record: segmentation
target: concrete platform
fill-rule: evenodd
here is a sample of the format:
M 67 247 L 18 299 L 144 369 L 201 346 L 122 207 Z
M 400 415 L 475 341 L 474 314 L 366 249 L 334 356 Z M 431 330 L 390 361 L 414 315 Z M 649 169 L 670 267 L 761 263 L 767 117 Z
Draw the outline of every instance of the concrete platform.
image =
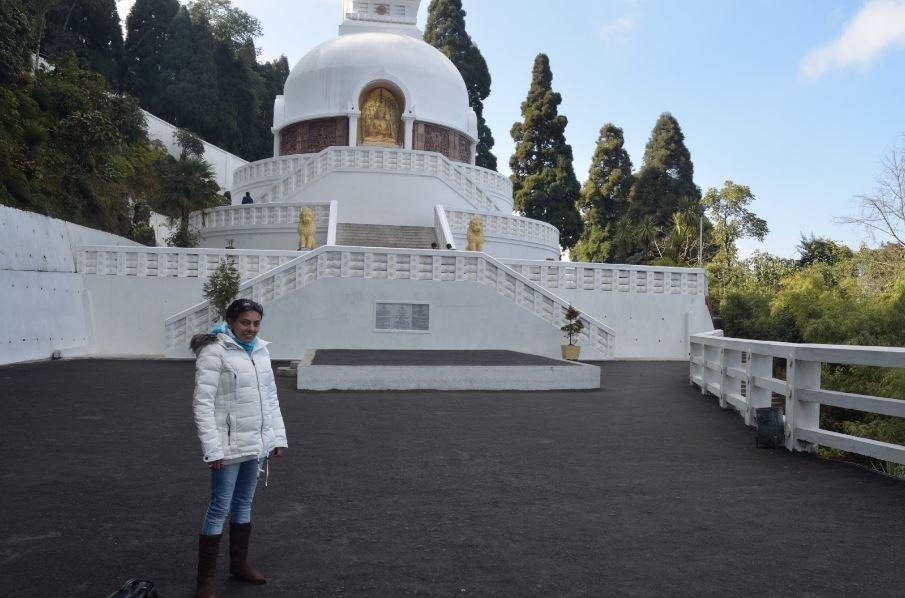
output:
M 437 351 L 409 350 L 319 350 L 310 352 L 297 366 L 297 389 L 302 390 L 324 391 L 329 390 L 585 390 L 600 388 L 600 368 L 594 365 L 555 359 L 511 351 L 497 350 L 468 351 L 464 350 Z

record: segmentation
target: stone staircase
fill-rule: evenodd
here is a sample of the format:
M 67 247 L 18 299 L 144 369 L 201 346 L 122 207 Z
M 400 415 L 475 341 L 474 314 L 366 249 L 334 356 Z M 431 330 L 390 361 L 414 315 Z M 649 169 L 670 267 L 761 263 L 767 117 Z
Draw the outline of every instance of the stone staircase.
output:
M 398 248 L 430 249 L 432 243 L 437 243 L 436 231 L 431 227 L 382 225 L 347 223 L 337 223 L 336 244 L 342 246 L 375 247 Z

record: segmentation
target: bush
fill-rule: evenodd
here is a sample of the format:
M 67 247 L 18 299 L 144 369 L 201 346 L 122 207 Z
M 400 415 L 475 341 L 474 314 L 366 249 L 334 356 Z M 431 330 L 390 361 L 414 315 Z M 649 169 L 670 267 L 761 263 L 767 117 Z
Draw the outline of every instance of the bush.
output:
M 209 277 L 203 288 L 203 297 L 209 301 L 221 318 L 225 317 L 225 313 L 228 306 L 238 295 L 240 283 L 240 275 L 231 258 L 223 258 L 217 268 Z

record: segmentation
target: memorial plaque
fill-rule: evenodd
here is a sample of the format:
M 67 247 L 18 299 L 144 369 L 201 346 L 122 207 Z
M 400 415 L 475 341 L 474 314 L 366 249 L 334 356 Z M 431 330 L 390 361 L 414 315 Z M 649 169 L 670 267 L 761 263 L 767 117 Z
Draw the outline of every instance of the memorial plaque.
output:
M 377 303 L 376 316 L 376 330 L 414 331 L 425 332 L 430 330 L 429 304 L 393 303 Z

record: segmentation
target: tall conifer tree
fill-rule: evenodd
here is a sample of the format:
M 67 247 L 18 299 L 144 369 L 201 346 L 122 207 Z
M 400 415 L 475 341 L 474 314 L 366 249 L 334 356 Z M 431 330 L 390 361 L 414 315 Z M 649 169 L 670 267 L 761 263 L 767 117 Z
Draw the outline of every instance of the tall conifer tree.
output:
M 485 59 L 466 31 L 465 18 L 467 12 L 463 10 L 461 0 L 432 0 L 429 6 L 427 23 L 424 35 L 424 40 L 444 53 L 455 65 L 464 79 L 468 93 L 470 106 L 475 110 L 478 122 L 478 139 L 476 165 L 493 170 L 497 170 L 497 159 L 491 151 L 494 144 L 492 133 L 483 116 L 483 102 L 489 95 L 491 88 L 491 77 Z
M 0 3 L 0 84 L 6 85 L 18 78 L 21 73 L 27 70 L 30 65 L 31 36 L 28 15 L 19 0 L 8 0 Z
M 124 55 L 122 81 L 124 89 L 139 99 L 142 107 L 154 113 L 156 109 L 164 103 L 161 96 L 163 88 L 162 73 L 163 54 L 167 44 L 167 31 L 180 6 L 178 0 L 136 0 L 127 18 L 127 34 L 124 46 Z
M 534 62 L 532 82 L 526 99 L 521 106 L 523 121 L 515 123 L 510 132 L 516 144 L 515 151 L 510 160 L 515 204 L 515 208 L 524 216 L 553 224 L 560 230 L 560 244 L 565 249 L 573 246 L 578 239 L 581 229 L 581 219 L 576 205 L 580 192 L 580 186 L 574 174 L 572 149 L 565 139 L 566 117 L 557 113 L 562 97 L 552 90 L 552 74 L 548 57 L 539 53 Z
M 44 0 L 27 0 L 25 3 L 39 20 L 43 14 L 42 38 L 40 44 L 41 52 L 48 55 L 57 55 L 70 51 L 75 53 L 80 65 L 103 75 L 112 83 L 118 79 L 119 69 L 123 51 L 123 39 L 120 18 L 118 14 L 115 0 L 82 0 L 75 2 L 48 2 Z
M 628 209 L 629 196 L 633 180 L 631 159 L 624 147 L 624 131 L 611 123 L 606 123 L 601 129 L 587 180 L 582 190 L 579 204 L 582 213 L 583 227 L 580 239 L 571 253 L 573 260 L 595 262 L 612 262 L 620 256 L 619 248 L 614 246 L 614 232 L 620 219 L 624 217 Z
M 222 145 L 217 128 L 216 108 L 218 104 L 218 94 L 216 65 L 214 59 L 214 41 L 206 22 L 193 23 L 188 10 L 182 6 L 167 30 L 167 42 L 161 62 L 163 87 L 160 96 L 162 103 L 150 111 L 178 127 L 188 129 L 205 139 Z
M 258 137 L 253 156 L 257 159 L 273 156 L 273 136 L 270 131 L 273 124 L 275 97 L 283 93 L 285 82 L 289 75 L 290 71 L 288 60 L 285 55 L 277 59 L 262 64 L 256 63 L 256 69 L 263 79 L 263 88 L 262 97 L 259 107 L 259 115 L 258 122 L 262 124 L 256 130 Z
M 645 150 L 643 165 L 637 176 L 631 195 L 633 220 L 639 221 L 646 217 L 651 217 L 655 226 L 663 226 L 668 224 L 674 213 L 680 210 L 683 204 L 689 201 L 696 203 L 700 201 L 701 192 L 694 182 L 694 169 L 689 150 L 685 146 L 683 133 L 678 121 L 668 111 L 660 116 L 653 129 Z

